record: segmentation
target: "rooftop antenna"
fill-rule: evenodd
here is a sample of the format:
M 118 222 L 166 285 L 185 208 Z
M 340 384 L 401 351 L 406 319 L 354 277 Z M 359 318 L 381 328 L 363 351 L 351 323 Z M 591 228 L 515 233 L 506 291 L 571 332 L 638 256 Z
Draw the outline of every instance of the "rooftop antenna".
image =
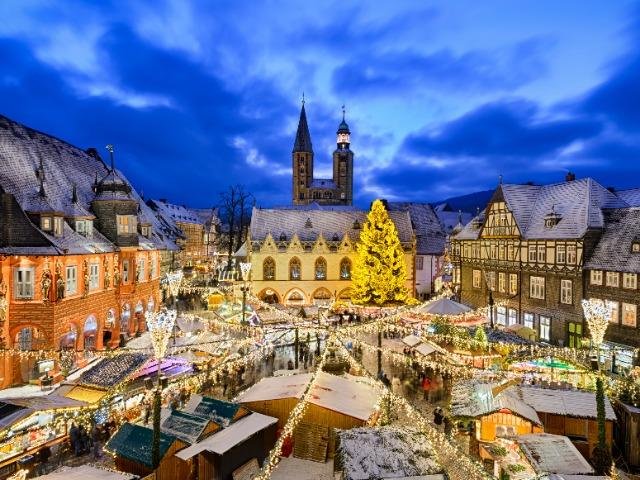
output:
M 344 123 L 345 119 L 345 106 L 343 103 L 342 107 L 343 119 L 342 119 Z
M 302 104 L 304 107 L 305 101 L 305 95 L 303 90 L 302 95 Z

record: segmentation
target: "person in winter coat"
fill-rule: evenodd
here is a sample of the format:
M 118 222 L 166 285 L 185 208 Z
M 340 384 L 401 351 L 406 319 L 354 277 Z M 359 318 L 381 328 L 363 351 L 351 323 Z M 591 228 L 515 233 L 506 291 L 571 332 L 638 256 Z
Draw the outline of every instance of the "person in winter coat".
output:
M 432 385 L 431 380 L 428 376 L 425 375 L 422 381 L 422 387 L 424 398 L 424 400 L 428 401 Z
M 392 379 L 391 384 L 391 388 L 393 393 L 397 395 L 402 396 L 403 394 L 403 390 L 401 381 L 398 377 L 394 376 Z

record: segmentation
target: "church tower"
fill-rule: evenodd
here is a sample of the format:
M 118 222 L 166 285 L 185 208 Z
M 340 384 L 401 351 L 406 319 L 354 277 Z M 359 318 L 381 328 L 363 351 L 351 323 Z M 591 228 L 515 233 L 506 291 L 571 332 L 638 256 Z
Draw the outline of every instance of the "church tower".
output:
M 333 154 L 333 180 L 337 189 L 339 204 L 346 205 L 352 205 L 353 199 L 353 153 L 350 149 L 350 132 L 349 127 L 345 120 L 345 109 L 343 104 L 342 111 L 343 117 L 337 131 L 337 147 Z
M 309 189 L 313 180 L 313 159 L 314 155 L 307 121 L 305 108 L 303 99 L 297 131 L 292 154 L 293 186 L 292 193 L 294 205 L 301 205 L 308 204 L 310 200 L 310 194 Z

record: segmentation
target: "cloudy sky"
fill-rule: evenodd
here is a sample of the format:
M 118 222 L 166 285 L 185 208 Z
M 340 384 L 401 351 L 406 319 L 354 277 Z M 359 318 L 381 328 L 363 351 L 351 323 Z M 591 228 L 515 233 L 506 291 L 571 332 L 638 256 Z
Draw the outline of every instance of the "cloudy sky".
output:
M 640 185 L 640 4 L 626 1 L 564 0 L 474 0 L 366 2 L 324 1 L 99 1 L 95 2 L 4 0 L 0 4 L 0 113 L 81 147 L 115 145 L 117 165 L 146 197 L 161 197 L 202 208 L 217 203 L 218 193 L 230 184 L 243 183 L 263 206 L 289 203 L 291 184 L 291 151 L 303 91 L 315 153 L 316 177 L 328 176 L 342 104 L 346 105 L 355 156 L 355 197 L 364 206 L 374 197 L 430 201 L 494 187 L 502 173 L 505 182 L 556 182 L 570 169 L 579 177 L 593 176 L 606 186 L 629 187 Z

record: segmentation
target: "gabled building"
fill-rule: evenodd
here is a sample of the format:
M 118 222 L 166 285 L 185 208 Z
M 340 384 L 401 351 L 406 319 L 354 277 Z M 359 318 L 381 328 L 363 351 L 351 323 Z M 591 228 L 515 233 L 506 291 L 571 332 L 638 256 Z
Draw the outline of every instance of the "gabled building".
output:
M 584 293 L 583 271 L 585 260 L 594 249 L 605 226 L 604 210 L 627 207 L 628 203 L 590 178 L 577 180 L 569 174 L 566 182 L 544 186 L 499 184 L 486 208 L 456 235 L 452 239 L 455 264 L 460 273 L 461 300 L 476 307 L 487 306 L 490 300 L 500 304 L 493 310 L 493 323 L 500 325 L 522 324 L 536 330 L 542 341 L 578 348 L 585 333 L 581 303 Z
M 0 116 L 0 278 L 0 337 L 4 347 L 22 350 L 59 350 L 80 351 L 118 346 L 121 334 L 130 335 L 145 329 L 144 311 L 156 309 L 159 302 L 160 252 L 176 246 L 159 231 L 156 218 L 127 180 L 115 167 L 111 148 L 111 162 L 105 163 L 95 149 L 84 150 Z M 1 387 L 34 379 L 43 374 L 42 359 L 13 356 L 0 363 Z M 72 355 L 72 363 L 82 362 L 82 354 Z M 61 370 L 57 363 L 53 371 Z
M 351 296 L 351 271 L 356 253 L 355 247 L 368 212 L 351 207 L 312 205 L 306 206 L 269 209 L 254 208 L 249 231 L 250 259 L 252 265 L 251 276 L 253 292 L 264 301 L 294 306 L 299 305 L 329 305 L 337 299 L 348 300 Z M 414 269 L 415 239 L 409 214 L 405 211 L 390 211 L 389 216 L 396 226 L 399 238 L 404 250 L 407 269 L 407 287 L 410 292 L 414 291 Z

